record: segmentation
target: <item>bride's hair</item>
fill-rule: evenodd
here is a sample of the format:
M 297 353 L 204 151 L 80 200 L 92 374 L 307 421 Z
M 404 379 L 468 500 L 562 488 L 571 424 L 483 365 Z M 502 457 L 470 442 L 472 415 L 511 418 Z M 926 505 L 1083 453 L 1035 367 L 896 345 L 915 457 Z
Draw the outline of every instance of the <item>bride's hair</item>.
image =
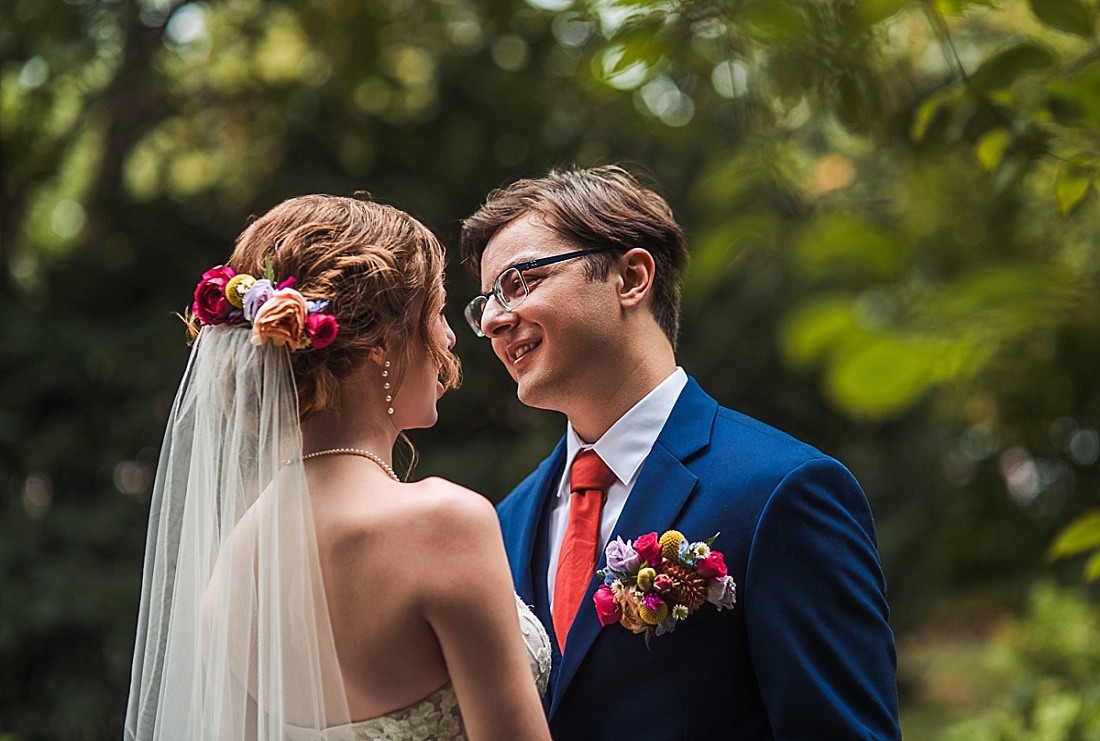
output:
M 407 213 L 366 199 L 320 195 L 306 195 L 285 200 L 252 222 L 238 238 L 228 265 L 238 273 L 263 276 L 269 264 L 277 281 L 293 275 L 296 289 L 309 301 L 330 301 L 324 312 L 334 315 L 340 326 L 333 342 L 326 347 L 291 354 L 301 418 L 337 403 L 338 380 L 358 368 L 373 347 L 383 348 L 393 360 L 395 378 L 400 380 L 415 340 L 422 341 L 438 366 L 445 389 L 458 386 L 461 363 L 446 345 L 433 338 L 430 328 L 444 305 L 445 250 L 432 232 Z

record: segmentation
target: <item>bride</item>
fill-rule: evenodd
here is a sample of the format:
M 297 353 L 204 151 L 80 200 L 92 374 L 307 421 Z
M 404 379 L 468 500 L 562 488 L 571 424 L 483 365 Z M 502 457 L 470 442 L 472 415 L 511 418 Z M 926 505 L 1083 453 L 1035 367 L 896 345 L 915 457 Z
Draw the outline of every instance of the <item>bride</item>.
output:
M 549 674 L 550 650 L 544 629 L 514 594 L 496 515 L 485 497 L 439 478 L 403 483 L 391 468 L 391 449 L 403 430 L 434 425 L 437 400 L 459 380 L 455 338 L 443 315 L 443 249 L 436 238 L 408 214 L 367 200 L 307 195 L 284 202 L 253 222 L 239 237 L 229 263 L 204 273 L 187 318 L 196 338 L 168 425 L 154 490 L 125 739 L 217 739 L 249 741 L 385 739 L 549 739 L 540 698 Z

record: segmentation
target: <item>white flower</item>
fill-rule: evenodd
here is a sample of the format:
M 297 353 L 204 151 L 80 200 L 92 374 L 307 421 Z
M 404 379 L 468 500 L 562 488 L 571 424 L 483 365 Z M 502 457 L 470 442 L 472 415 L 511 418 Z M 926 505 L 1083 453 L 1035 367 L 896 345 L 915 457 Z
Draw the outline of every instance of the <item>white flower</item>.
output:
M 732 577 L 728 576 L 713 579 L 708 583 L 707 592 L 707 600 L 713 604 L 720 610 L 734 607 L 736 603 L 736 585 Z
M 688 608 L 685 605 L 677 604 L 672 607 L 671 616 L 676 620 L 683 620 L 687 618 L 689 614 Z
M 656 636 L 660 636 L 666 633 L 670 633 L 674 631 L 676 626 L 676 621 L 670 616 L 656 626 L 654 634 Z
M 697 542 L 691 545 L 691 549 L 693 557 L 696 561 L 707 558 L 710 555 L 711 551 L 710 547 L 704 542 Z

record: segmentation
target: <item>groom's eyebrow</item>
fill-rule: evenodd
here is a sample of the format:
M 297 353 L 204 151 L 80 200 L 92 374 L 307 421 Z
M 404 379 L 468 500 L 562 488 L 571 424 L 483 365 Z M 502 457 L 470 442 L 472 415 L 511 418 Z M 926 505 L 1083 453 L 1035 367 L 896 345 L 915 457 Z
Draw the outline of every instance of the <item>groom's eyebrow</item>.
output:
M 541 259 L 545 257 L 552 256 L 543 250 L 528 252 L 522 252 L 516 256 L 514 260 L 504 269 L 506 270 L 516 268 L 526 263 Z
M 524 257 L 525 253 L 521 253 L 512 261 L 494 275 L 492 281 L 488 287 L 483 286 L 479 286 L 483 294 L 491 293 L 492 289 L 492 284 L 505 272 L 511 269 L 538 258 L 539 257 L 530 255 Z

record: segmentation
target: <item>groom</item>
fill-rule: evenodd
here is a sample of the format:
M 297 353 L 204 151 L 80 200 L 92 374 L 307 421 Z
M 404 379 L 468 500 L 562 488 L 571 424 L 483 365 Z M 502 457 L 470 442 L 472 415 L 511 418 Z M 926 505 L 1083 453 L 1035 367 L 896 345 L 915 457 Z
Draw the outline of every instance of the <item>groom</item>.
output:
M 545 703 L 555 739 L 581 739 L 898 739 L 895 654 L 872 517 L 864 493 L 839 462 L 761 422 L 719 406 L 676 363 L 681 271 L 687 259 L 684 237 L 666 202 L 617 166 L 554 172 L 498 190 L 463 224 L 462 253 L 484 292 L 466 308 L 472 329 L 490 339 L 494 351 L 516 382 L 522 403 L 566 414 L 567 430 L 552 454 L 497 507 L 518 593 L 537 613 L 550 631 L 554 670 Z M 676 529 L 693 542 L 720 533 L 712 547 L 722 552 L 736 587 L 736 605 L 724 611 L 706 603 L 669 633 L 646 640 L 616 623 L 602 628 L 593 601 L 607 541 Z

